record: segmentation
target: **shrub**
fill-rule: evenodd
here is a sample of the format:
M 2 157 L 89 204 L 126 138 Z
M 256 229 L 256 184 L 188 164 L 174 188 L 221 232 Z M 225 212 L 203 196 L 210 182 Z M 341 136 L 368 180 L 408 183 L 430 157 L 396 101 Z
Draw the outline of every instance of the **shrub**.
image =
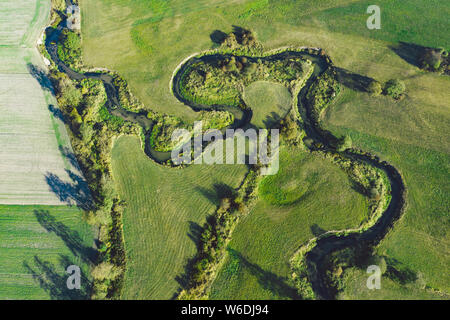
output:
M 61 34 L 60 43 L 58 46 L 58 55 L 60 59 L 71 67 L 76 68 L 81 65 L 81 40 L 79 34 L 69 30 L 65 29 Z
M 346 135 L 340 139 L 337 146 L 337 151 L 342 152 L 352 147 L 352 141 L 350 136 L 348 135 Z
M 101 300 L 105 299 L 108 293 L 108 284 L 104 282 L 95 281 L 94 284 L 94 292 L 91 298 L 94 300 Z
M 103 262 L 93 268 L 92 273 L 93 278 L 97 280 L 113 280 L 119 276 L 121 272 L 120 268 L 110 263 L 106 262 Z
M 306 95 L 306 98 L 313 114 L 313 117 L 317 120 L 322 112 L 328 107 L 330 103 L 336 96 L 340 92 L 339 82 L 337 81 L 332 69 L 328 69 L 319 77 L 317 81 L 314 82 Z
M 82 99 L 82 93 L 75 86 L 70 79 L 64 77 L 59 80 L 57 84 L 57 88 L 59 103 L 62 107 L 67 106 L 77 107 L 80 103 Z
M 434 71 L 437 71 L 440 67 L 444 59 L 443 58 L 448 56 L 448 54 L 443 48 L 435 49 L 431 49 L 431 48 L 426 50 L 420 59 L 421 65 L 422 63 L 422 68 L 427 69 Z
M 379 200 L 381 197 L 379 192 L 377 188 L 376 187 L 372 187 L 369 191 L 369 195 L 370 199 L 375 200 Z
M 391 79 L 385 83 L 384 89 L 384 93 L 389 96 L 394 97 L 392 98 L 397 99 L 401 98 L 404 93 L 406 89 L 406 87 L 403 81 L 396 79 Z
M 374 80 L 370 82 L 367 88 L 367 90 L 371 95 L 376 96 L 380 95 L 382 92 L 382 88 L 381 83 L 375 80 Z
M 286 118 L 280 121 L 281 130 L 281 134 L 285 137 L 287 141 L 291 143 L 295 142 L 295 141 L 299 135 L 299 134 L 298 126 L 295 120 L 292 116 L 287 116 Z

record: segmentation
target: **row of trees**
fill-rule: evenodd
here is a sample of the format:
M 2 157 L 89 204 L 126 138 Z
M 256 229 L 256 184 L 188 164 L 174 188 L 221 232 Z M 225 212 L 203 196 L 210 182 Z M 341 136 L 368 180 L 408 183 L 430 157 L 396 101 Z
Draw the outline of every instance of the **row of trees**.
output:
M 367 90 L 371 95 L 376 96 L 383 94 L 391 97 L 397 100 L 403 97 L 406 90 L 406 87 L 404 82 L 398 79 L 391 79 L 382 84 L 376 80 L 371 81 L 368 86 Z
M 72 146 L 79 164 L 88 183 L 94 202 L 94 207 L 85 213 L 85 217 L 88 223 L 99 227 L 99 255 L 98 264 L 93 267 L 91 274 L 94 280 L 92 299 L 103 299 L 114 295 L 115 283 L 120 280 L 124 270 L 124 263 L 125 259 L 122 240 L 121 215 L 123 207 L 115 189 L 111 174 L 110 154 L 112 137 L 121 133 L 128 133 L 139 134 L 138 128 L 131 124 L 118 121 L 106 110 L 105 104 L 107 98 L 103 83 L 99 80 L 84 79 L 80 81 L 73 81 L 64 74 L 53 70 L 51 78 L 54 85 L 59 106 L 63 117 L 69 129 Z

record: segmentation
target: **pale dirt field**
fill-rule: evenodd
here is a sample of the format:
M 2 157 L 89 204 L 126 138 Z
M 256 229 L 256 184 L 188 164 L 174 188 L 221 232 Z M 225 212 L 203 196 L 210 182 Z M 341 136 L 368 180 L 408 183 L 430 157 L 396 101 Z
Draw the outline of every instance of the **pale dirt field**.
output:
M 41 86 L 40 82 L 47 82 L 46 78 L 39 80 L 31 74 L 29 65 L 42 70 L 45 66 L 35 46 L 37 40 L 48 20 L 50 9 L 50 0 L 0 0 L 1 9 L 0 14 L 0 204 L 31 204 L 56 205 L 75 201 L 70 193 L 77 188 L 77 183 L 70 178 L 68 172 L 72 172 L 79 176 L 79 172 L 63 153 L 72 153 L 68 136 L 63 123 L 49 111 L 49 106 L 57 107 L 56 100 L 50 89 Z

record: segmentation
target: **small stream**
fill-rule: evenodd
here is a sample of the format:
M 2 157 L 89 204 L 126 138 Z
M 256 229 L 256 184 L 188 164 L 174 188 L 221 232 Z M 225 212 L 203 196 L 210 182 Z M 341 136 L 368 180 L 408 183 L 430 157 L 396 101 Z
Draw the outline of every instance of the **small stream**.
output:
M 317 245 L 305 255 L 308 268 L 308 276 L 317 297 L 321 299 L 333 299 L 326 285 L 326 278 L 323 268 L 325 259 L 330 253 L 345 248 L 363 245 L 369 247 L 374 246 L 382 240 L 392 227 L 395 221 L 401 216 L 405 203 L 405 187 L 400 173 L 391 165 L 375 156 L 359 154 L 347 151 L 342 154 L 351 159 L 367 163 L 384 171 L 388 177 L 391 185 L 391 194 L 392 198 L 389 205 L 375 224 L 366 231 L 359 233 L 354 233 L 344 236 L 337 236 L 332 234 L 317 241 Z M 152 120 L 147 118 L 146 112 L 135 113 L 122 108 L 120 104 L 117 91 L 113 83 L 113 78 L 110 74 L 93 72 L 79 73 L 71 69 L 60 60 L 57 53 L 57 43 L 61 32 L 65 26 L 64 20 L 58 26 L 46 39 L 46 48 L 59 70 L 74 80 L 91 79 L 102 80 L 107 94 L 107 109 L 113 115 L 137 124 L 143 128 L 145 135 L 145 153 L 152 159 L 160 163 L 164 162 L 172 157 L 170 152 L 160 152 L 151 148 L 150 139 L 152 128 L 154 124 Z M 304 121 L 306 134 L 314 141 L 322 143 L 325 148 L 331 151 L 335 150 L 330 142 L 334 137 L 329 133 L 319 127 L 313 119 L 306 102 L 306 95 L 312 84 L 322 72 L 328 68 L 328 64 L 323 57 L 295 51 L 285 51 L 266 57 L 246 57 L 250 61 L 258 59 L 272 61 L 297 57 L 301 57 L 311 60 L 314 65 L 314 72 L 300 92 L 298 102 L 299 111 Z M 173 83 L 173 94 L 179 100 L 195 111 L 207 110 L 230 111 L 234 116 L 234 122 L 227 128 L 244 128 L 251 123 L 252 113 L 249 109 L 243 110 L 235 106 L 213 105 L 202 105 L 193 103 L 184 99 L 180 92 L 180 81 L 185 70 L 192 64 L 200 60 L 215 59 L 222 59 L 228 55 L 215 54 L 198 58 L 194 57 L 185 63 L 174 76 Z

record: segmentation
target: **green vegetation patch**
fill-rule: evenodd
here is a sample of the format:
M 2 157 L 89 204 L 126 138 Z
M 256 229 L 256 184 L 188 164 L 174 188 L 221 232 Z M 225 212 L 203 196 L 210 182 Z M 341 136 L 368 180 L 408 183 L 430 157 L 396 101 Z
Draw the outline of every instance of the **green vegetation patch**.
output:
M 164 152 L 173 150 L 179 142 L 178 140 L 172 141 L 172 135 L 176 129 L 185 129 L 191 131 L 193 134 L 193 124 L 187 124 L 177 117 L 164 115 L 162 116 L 157 116 L 155 119 L 156 122 L 153 127 L 150 140 L 151 147 L 158 151 L 162 151 Z M 231 113 L 223 111 L 203 111 L 200 112 L 196 121 L 202 121 L 202 127 L 203 131 L 210 129 L 217 129 L 219 130 L 228 126 L 233 123 L 235 117 Z
M 244 88 L 254 82 L 263 80 L 278 83 L 283 85 L 287 88 L 293 86 L 295 82 L 309 75 L 311 64 L 306 60 L 301 58 L 293 57 L 281 60 L 275 60 L 257 59 L 231 55 L 222 58 L 205 60 L 194 63 L 187 68 L 182 76 L 180 85 L 182 94 L 189 100 L 196 103 L 211 105 L 217 104 L 238 106 L 242 105 L 242 96 Z
M 283 152 L 280 156 L 282 160 L 280 163 L 280 171 L 275 175 L 271 175 L 264 178 L 259 185 L 259 190 L 261 197 L 271 205 L 286 205 L 293 204 L 297 201 L 309 190 L 311 191 L 316 186 L 319 181 L 320 172 L 306 168 L 306 166 L 309 159 L 306 157 L 298 158 L 300 157 L 289 157 L 285 148 Z M 304 167 L 304 170 L 295 169 L 299 166 Z
M 76 71 L 81 65 L 81 40 L 80 35 L 73 31 L 67 30 L 69 29 L 64 29 L 60 35 L 60 39 L 58 45 L 58 56 L 62 61 Z

